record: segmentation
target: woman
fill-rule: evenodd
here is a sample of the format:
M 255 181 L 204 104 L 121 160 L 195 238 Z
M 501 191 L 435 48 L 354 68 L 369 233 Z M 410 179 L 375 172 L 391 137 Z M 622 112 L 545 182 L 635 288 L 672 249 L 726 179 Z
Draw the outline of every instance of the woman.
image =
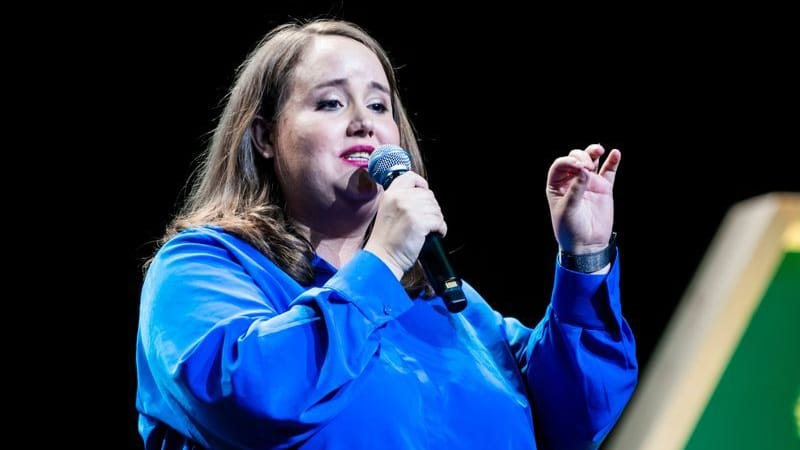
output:
M 139 426 L 146 448 L 510 448 L 595 448 L 611 429 L 633 391 L 637 374 L 633 336 L 621 315 L 618 293 L 618 267 L 610 241 L 613 219 L 612 185 L 621 154 L 614 149 L 600 168 L 601 147 L 597 144 L 555 160 L 548 175 L 548 196 L 554 228 L 561 250 L 552 302 L 543 320 L 533 329 L 498 314 L 466 282 L 462 285 L 469 304 L 460 314 L 450 314 L 430 288 L 416 260 L 427 234 L 448 231 L 438 204 L 427 183 L 415 137 L 400 100 L 392 66 L 378 43 L 355 25 L 339 21 L 315 21 L 303 25 L 287 24 L 272 30 L 242 66 L 186 206 L 172 224 L 149 267 L 143 287 L 137 353 Z M 397 177 L 385 191 L 364 170 L 374 148 L 384 144 L 400 145 L 412 154 L 413 170 Z

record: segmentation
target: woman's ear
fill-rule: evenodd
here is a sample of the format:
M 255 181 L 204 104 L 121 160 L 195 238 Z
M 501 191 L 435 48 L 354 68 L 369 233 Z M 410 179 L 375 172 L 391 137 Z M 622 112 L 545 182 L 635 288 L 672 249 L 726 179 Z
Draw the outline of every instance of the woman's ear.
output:
M 271 123 L 258 114 L 253 121 L 251 127 L 252 131 L 253 141 L 257 151 L 263 156 L 268 159 L 274 157 L 274 150 L 271 133 L 273 128 Z

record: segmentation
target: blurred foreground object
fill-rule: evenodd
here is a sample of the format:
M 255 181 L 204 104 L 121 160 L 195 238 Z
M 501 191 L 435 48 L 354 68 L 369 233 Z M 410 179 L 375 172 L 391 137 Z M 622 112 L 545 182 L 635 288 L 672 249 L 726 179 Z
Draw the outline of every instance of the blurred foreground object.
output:
M 631 449 L 800 449 L 800 319 L 800 193 L 771 193 L 738 203 L 730 209 L 656 348 L 634 396 L 606 448 L 614 450 Z

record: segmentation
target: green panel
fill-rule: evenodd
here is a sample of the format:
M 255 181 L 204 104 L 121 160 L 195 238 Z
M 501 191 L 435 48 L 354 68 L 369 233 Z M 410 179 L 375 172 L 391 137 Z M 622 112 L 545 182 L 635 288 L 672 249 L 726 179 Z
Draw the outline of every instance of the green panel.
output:
M 776 449 L 785 450 L 800 449 L 800 433 L 796 411 L 800 387 L 800 253 L 792 251 L 785 255 L 751 320 L 688 442 L 686 449 L 694 450 L 701 449 Z

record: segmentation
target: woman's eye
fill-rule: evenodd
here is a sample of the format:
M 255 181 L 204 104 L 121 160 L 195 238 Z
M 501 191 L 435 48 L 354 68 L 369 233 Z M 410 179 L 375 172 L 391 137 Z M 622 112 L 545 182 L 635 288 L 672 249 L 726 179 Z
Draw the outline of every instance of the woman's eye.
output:
M 342 106 L 342 103 L 338 100 L 333 99 L 329 100 L 322 100 L 317 103 L 317 110 L 334 110 Z
M 369 108 L 377 112 L 384 112 L 388 111 L 388 108 L 382 103 L 374 103 L 369 105 Z

